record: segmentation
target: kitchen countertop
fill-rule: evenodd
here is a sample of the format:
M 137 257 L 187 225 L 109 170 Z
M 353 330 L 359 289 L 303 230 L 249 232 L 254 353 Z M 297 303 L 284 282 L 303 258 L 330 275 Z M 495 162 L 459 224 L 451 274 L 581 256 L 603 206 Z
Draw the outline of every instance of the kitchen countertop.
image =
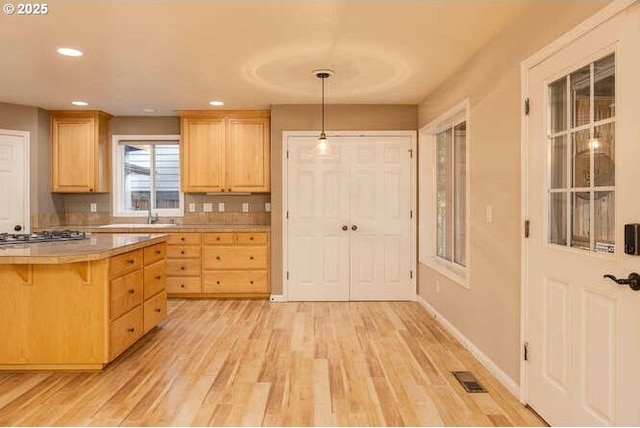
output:
M 154 234 L 145 233 L 127 234 L 112 233 L 108 234 L 89 234 L 87 239 L 81 240 L 0 245 L 0 264 L 56 264 L 82 262 L 98 260 L 166 241 L 168 235 L 156 229 Z
M 246 225 L 224 224 L 180 224 L 164 226 L 153 225 L 146 228 L 144 224 L 136 225 L 133 227 L 123 224 L 123 228 L 112 225 L 109 227 L 102 227 L 95 225 L 76 225 L 58 226 L 48 229 L 53 229 L 57 230 L 64 229 L 84 231 L 99 233 L 133 233 L 137 232 L 148 233 L 194 232 L 231 232 L 235 231 L 244 232 L 266 232 L 270 231 L 270 225 Z

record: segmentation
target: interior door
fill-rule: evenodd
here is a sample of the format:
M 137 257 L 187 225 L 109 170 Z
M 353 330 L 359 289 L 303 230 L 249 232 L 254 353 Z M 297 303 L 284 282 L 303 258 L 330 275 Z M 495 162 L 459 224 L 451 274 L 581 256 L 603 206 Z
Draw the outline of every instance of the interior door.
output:
M 287 219 L 287 242 L 288 300 L 410 300 L 415 298 L 415 288 L 411 273 L 411 140 L 407 137 L 384 136 L 380 137 L 331 137 L 336 157 L 329 159 L 310 158 L 310 152 L 317 142 L 317 136 L 296 138 L 288 142 Z
M 391 137 L 383 140 L 372 138 L 360 138 L 351 145 L 350 178 L 350 211 L 351 263 L 350 300 L 408 300 L 414 298 L 416 289 L 412 287 L 410 258 L 411 178 L 411 147 L 409 138 Z
M 310 158 L 309 154 L 317 142 L 317 137 L 301 137 L 288 147 L 288 182 L 293 185 L 286 186 L 288 203 L 286 226 L 288 230 L 288 246 L 289 284 L 296 284 L 288 288 L 288 299 L 296 301 L 349 300 L 349 200 L 348 165 L 343 146 L 335 146 L 336 157 L 331 159 Z
M 29 231 L 28 211 L 27 207 L 29 194 L 28 187 L 28 179 L 25 159 L 27 147 L 24 136 L 0 130 L 0 233 L 25 233 Z
M 636 391 L 640 376 L 640 293 L 603 277 L 606 273 L 626 279 L 631 272 L 640 272 L 640 257 L 624 253 L 624 223 L 640 223 L 639 163 L 640 157 L 640 57 L 637 45 L 640 38 L 640 6 L 636 3 L 529 70 L 529 91 L 531 109 L 528 124 L 528 159 L 526 215 L 530 221 L 530 236 L 525 242 L 525 340 L 528 344 L 528 360 L 525 364 L 526 401 L 551 425 L 640 425 L 640 413 Z

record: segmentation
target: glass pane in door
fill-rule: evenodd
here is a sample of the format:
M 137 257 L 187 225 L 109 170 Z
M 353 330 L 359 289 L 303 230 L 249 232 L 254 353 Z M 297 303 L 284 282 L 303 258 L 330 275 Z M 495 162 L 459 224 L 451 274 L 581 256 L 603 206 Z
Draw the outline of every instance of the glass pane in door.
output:
M 595 192 L 594 199 L 594 228 L 596 251 L 609 252 L 613 252 L 615 240 L 615 195 L 611 190 L 606 192 Z
M 588 65 L 570 74 L 571 111 L 571 127 L 577 127 L 589 124 L 590 120 L 590 65 Z
M 556 81 L 549 85 L 550 119 L 550 132 L 553 134 L 566 130 L 566 103 L 567 105 L 566 95 L 567 79 L 564 77 Z
M 603 125 L 595 127 L 594 134 L 594 138 L 591 145 L 593 150 L 594 158 L 594 186 L 611 186 L 615 185 L 615 130 L 614 121 Z
M 550 193 L 549 220 L 549 242 L 554 244 L 563 245 L 567 244 L 567 193 Z
M 572 192 L 572 229 L 571 246 L 573 247 L 590 250 L 590 192 Z
M 553 189 L 557 189 L 566 188 L 567 184 L 567 150 L 566 135 L 561 135 L 561 136 L 551 139 L 551 147 L 550 154 L 551 166 L 550 171 L 551 175 L 550 182 L 550 187 Z
M 613 54 L 595 62 L 594 67 L 594 115 L 595 121 L 599 121 L 610 118 L 615 116 L 615 58 Z
M 583 188 L 591 186 L 591 181 L 590 160 L 591 156 L 590 143 L 590 131 L 588 129 L 572 133 L 573 161 L 573 187 Z

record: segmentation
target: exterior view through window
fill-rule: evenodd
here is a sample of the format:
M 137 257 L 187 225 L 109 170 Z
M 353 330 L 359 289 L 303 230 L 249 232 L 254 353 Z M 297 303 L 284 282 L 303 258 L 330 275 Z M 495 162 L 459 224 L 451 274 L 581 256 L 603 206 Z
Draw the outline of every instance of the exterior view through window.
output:
M 436 182 L 437 190 L 436 194 L 437 212 L 436 216 L 437 228 L 436 256 L 462 266 L 466 266 L 466 166 L 467 162 L 466 155 L 467 136 L 466 121 L 461 121 L 440 132 L 436 136 Z

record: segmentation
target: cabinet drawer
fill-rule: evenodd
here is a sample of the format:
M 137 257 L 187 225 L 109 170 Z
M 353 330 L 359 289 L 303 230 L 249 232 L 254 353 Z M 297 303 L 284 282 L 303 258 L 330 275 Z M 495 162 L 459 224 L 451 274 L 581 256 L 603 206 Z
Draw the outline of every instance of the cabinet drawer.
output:
M 144 333 L 148 332 L 166 317 L 166 312 L 167 292 L 161 292 L 152 298 L 144 302 L 144 309 L 143 307 L 144 317 L 143 323 L 144 329 Z
M 152 296 L 165 289 L 166 287 L 166 262 L 162 260 L 144 267 L 144 298 L 147 299 Z
M 171 233 L 167 241 L 168 245 L 201 245 L 201 233 Z
M 110 260 L 109 273 L 110 278 L 114 278 L 135 270 L 141 268 L 143 264 L 143 251 L 140 249 L 112 257 Z
M 237 232 L 236 235 L 236 244 L 241 245 L 266 245 L 268 241 L 268 237 L 266 232 Z
M 111 319 L 115 319 L 141 303 L 143 299 L 143 273 L 142 268 L 115 279 L 110 282 L 110 315 Z
M 143 248 L 143 254 L 144 264 L 148 265 L 159 260 L 163 260 L 166 256 L 166 243 L 161 243 Z
M 167 292 L 171 294 L 201 293 L 201 281 L 200 277 L 168 277 L 167 280 Z
M 167 247 L 167 258 L 200 258 L 201 254 L 201 247 L 193 245 L 172 245 Z
M 110 357 L 113 358 L 118 355 L 134 343 L 143 334 L 143 305 L 139 305 L 127 313 L 111 323 L 110 336 Z
M 222 246 L 218 247 L 214 246 L 203 247 L 203 269 L 218 269 L 222 270 L 229 269 L 267 269 L 267 247 L 253 247 L 249 246 L 237 247 Z
M 200 276 L 201 266 L 201 259 L 167 259 L 166 266 L 166 272 L 167 276 L 171 277 L 194 276 Z
M 203 273 L 203 280 L 202 291 L 206 293 L 263 293 L 268 292 L 267 275 L 266 271 L 212 271 Z
M 232 245 L 234 242 L 234 233 L 230 232 L 223 232 L 219 233 L 204 233 L 203 241 L 205 245 Z

